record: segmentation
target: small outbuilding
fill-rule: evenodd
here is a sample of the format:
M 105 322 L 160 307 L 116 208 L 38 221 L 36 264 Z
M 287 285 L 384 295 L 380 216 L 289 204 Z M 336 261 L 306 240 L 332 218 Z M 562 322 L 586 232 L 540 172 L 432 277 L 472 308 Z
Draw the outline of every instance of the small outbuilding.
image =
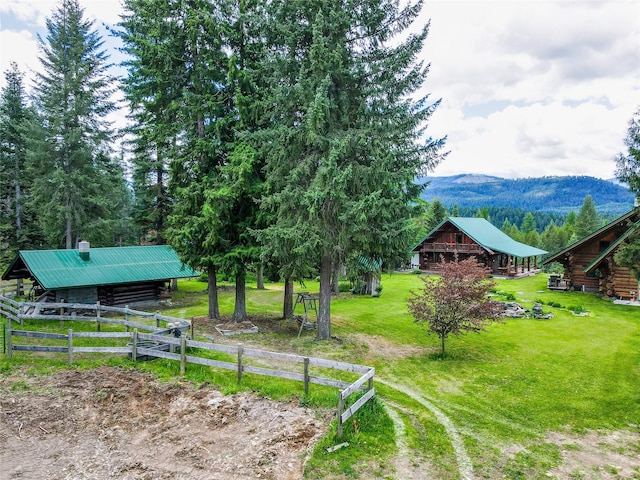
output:
M 537 257 L 549 252 L 516 241 L 497 228 L 484 218 L 458 217 L 448 217 L 437 226 L 412 248 L 412 266 L 427 271 L 437 271 L 442 257 L 447 261 L 452 261 L 456 256 L 460 261 L 473 256 L 491 270 L 492 274 L 508 276 L 514 276 L 538 272 Z
M 639 285 L 637 280 L 633 278 L 629 269 L 619 265 L 615 261 L 614 256 L 620 246 L 625 243 L 632 233 L 640 230 L 640 209 L 636 208 L 589 235 L 581 239 L 564 249 L 552 255 L 544 261 L 543 265 L 558 261 L 564 268 L 562 279 L 572 289 L 599 292 L 605 296 L 626 299 L 636 299 Z
M 104 305 L 132 305 L 158 301 L 168 290 L 171 279 L 199 276 L 199 273 L 182 263 L 173 249 L 169 245 L 101 248 L 89 248 L 88 242 L 80 242 L 78 249 L 21 251 L 2 275 L 2 280 L 31 279 L 33 284 L 29 297 L 41 301 L 80 303 L 94 303 L 98 301 Z

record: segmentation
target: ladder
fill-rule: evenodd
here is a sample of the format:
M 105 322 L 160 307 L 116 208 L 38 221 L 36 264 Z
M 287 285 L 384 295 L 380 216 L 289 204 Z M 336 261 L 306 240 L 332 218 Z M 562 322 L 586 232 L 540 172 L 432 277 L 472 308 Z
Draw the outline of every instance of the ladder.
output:
M 299 321 L 300 325 L 298 336 L 298 338 L 304 329 L 315 329 L 317 321 L 317 304 L 318 296 L 313 295 L 305 292 L 299 292 L 294 306 L 294 313 L 298 304 L 303 304 L 304 313 Z M 309 313 L 314 311 L 316 318 L 316 322 L 309 321 Z

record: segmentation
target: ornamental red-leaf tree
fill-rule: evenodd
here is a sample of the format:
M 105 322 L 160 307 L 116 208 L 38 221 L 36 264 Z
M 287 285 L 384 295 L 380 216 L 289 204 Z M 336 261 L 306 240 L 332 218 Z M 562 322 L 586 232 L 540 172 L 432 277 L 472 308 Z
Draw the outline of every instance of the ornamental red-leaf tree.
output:
M 440 264 L 441 275 L 421 277 L 425 285 L 417 292 L 412 291 L 408 301 L 408 308 L 416 323 L 424 326 L 429 334 L 437 334 L 441 341 L 441 356 L 445 358 L 445 340 L 450 335 L 459 336 L 469 332 L 479 332 L 484 330 L 486 325 L 499 319 L 501 309 L 499 303 L 491 300 L 488 293 L 496 285 L 489 277 L 490 270 L 479 263 L 474 256 L 464 260 L 447 262 L 442 258 Z

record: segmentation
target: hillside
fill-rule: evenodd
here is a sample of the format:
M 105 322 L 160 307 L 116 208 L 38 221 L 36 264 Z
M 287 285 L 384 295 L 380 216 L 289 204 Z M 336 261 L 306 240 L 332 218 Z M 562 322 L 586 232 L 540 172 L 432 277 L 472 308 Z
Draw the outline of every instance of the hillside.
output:
M 633 207 L 634 196 L 626 187 L 612 181 L 585 176 L 543 177 L 533 178 L 510 179 L 475 174 L 440 177 L 424 177 L 417 180 L 421 183 L 430 182 L 422 195 L 423 200 L 431 201 L 436 198 L 448 208 L 456 204 L 460 207 L 480 208 L 485 207 L 509 207 L 534 212 L 538 211 L 565 214 L 572 210 L 578 211 L 587 195 L 591 195 L 600 214 L 623 214 Z

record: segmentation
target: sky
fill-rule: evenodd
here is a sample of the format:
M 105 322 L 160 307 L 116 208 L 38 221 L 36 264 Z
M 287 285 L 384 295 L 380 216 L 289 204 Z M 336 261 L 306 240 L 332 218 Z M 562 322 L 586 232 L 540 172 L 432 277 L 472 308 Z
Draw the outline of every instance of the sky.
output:
M 495 1 L 473 0 L 426 0 L 419 22 L 430 21 L 430 31 L 421 58 L 430 68 L 421 93 L 441 102 L 430 120 L 427 134 L 434 138 L 447 137 L 445 150 L 450 153 L 432 172 L 433 177 L 472 173 L 510 178 L 574 175 L 586 175 L 607 179 L 615 177 L 615 155 L 627 152 L 623 142 L 632 116 L 640 107 L 640 0 L 507 0 Z M 34 72 L 40 69 L 37 34 L 46 37 L 45 21 L 57 3 L 50 0 L 1 0 L 0 5 L 0 67 L 4 73 L 14 60 L 25 74 L 25 86 L 29 87 Z M 80 0 L 87 17 L 95 20 L 95 27 L 106 39 L 105 47 L 115 63 L 120 60 L 117 40 L 109 37 L 107 29 L 118 22 L 122 8 L 119 0 Z M 113 117 L 115 124 L 123 125 L 126 112 L 125 107 Z M 0 88 L 6 84 L 3 74 L 0 79 Z

